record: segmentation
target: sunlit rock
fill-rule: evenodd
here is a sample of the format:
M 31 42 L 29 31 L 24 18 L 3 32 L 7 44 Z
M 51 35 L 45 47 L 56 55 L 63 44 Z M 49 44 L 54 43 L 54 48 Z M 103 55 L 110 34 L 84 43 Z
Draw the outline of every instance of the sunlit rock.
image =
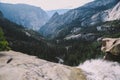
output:
M 10 51 L 8 52 L 0 52 L 0 80 L 86 80 L 84 75 L 83 74 L 82 70 L 78 68 L 66 66 L 64 65 L 54 63 L 39 59 L 33 56 L 31 56 L 18 52 Z
M 104 58 L 109 60 L 113 60 L 114 62 L 114 60 L 119 62 L 120 60 L 120 38 L 103 38 L 102 41 L 102 45 L 101 50 L 106 53 L 105 57 Z

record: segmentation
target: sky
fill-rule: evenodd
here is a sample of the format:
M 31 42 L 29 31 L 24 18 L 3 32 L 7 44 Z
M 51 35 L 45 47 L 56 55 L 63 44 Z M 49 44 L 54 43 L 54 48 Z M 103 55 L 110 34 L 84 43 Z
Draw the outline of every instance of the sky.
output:
M 83 5 L 89 2 L 94 1 L 92 0 L 0 0 L 0 2 L 9 3 L 15 4 L 18 3 L 22 3 L 31 5 L 35 6 L 40 7 L 45 10 L 49 10 L 62 9 L 72 9 Z

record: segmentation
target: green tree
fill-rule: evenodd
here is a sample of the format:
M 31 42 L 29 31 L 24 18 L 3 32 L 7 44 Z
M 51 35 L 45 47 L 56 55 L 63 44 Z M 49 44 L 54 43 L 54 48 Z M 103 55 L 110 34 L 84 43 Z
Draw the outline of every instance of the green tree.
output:
M 0 51 L 9 50 L 11 48 L 8 47 L 8 43 L 5 38 L 4 35 L 4 34 L 1 28 L 0 29 Z

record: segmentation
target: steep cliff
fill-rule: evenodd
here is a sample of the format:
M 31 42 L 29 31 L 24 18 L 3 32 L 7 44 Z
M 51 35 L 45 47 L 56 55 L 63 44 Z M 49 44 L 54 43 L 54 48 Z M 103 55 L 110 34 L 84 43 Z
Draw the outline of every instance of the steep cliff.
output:
M 45 24 L 45 23 L 48 19 L 49 18 L 46 12 L 42 9 L 38 7 L 33 6 L 25 4 L 14 4 L 0 3 L 0 9 L 5 17 L 6 18 L 11 21 L 18 24 L 28 28 L 31 29 L 35 30 L 39 30 L 41 26 Z

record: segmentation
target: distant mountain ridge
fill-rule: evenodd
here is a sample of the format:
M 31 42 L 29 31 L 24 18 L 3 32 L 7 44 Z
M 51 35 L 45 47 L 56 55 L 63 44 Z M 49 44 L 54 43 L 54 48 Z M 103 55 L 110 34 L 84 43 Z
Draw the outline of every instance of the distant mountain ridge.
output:
M 42 27 L 39 31 L 43 36 L 49 39 L 54 39 L 62 35 L 66 35 L 70 33 L 70 31 L 74 28 L 85 27 L 89 26 L 94 25 L 101 22 L 108 21 L 108 19 L 107 18 L 109 13 L 107 12 L 110 12 L 119 2 L 119 0 L 96 0 L 94 1 L 89 3 L 84 5 L 84 6 L 74 9 L 69 11 L 63 15 L 59 15 L 55 17 L 53 17 L 43 26 Z
M 68 9 L 56 9 L 58 10 L 53 10 L 47 11 L 47 15 L 48 13 L 49 17 L 51 17 L 55 14 L 54 13 L 58 12 L 57 13 L 61 15 L 62 14 L 66 13 L 66 12 L 70 10 Z
M 11 21 L 23 26 L 28 28 L 31 29 L 35 30 L 39 30 L 42 25 L 44 25 L 49 18 L 46 12 L 39 7 L 37 7 L 25 4 L 14 4 L 0 3 L 0 12 L 1 10 L 5 17 L 6 18 Z

